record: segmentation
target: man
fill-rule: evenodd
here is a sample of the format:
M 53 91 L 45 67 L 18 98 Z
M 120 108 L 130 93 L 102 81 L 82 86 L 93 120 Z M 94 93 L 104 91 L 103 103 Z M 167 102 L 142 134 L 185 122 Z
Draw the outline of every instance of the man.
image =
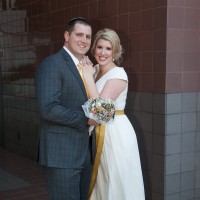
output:
M 44 166 L 44 171 L 50 200 L 87 200 L 91 171 L 91 144 L 88 129 L 89 125 L 96 125 L 94 121 L 85 117 L 82 106 L 87 100 L 87 96 L 83 81 L 77 67 L 83 57 L 89 50 L 91 43 L 92 30 L 90 25 L 84 18 L 78 17 L 73 19 L 68 23 L 68 27 L 64 34 L 65 43 L 63 48 L 55 54 L 48 57 L 42 62 L 36 75 L 36 96 L 38 101 L 40 116 L 41 114 L 41 123 L 39 141 L 39 146 L 38 159 L 40 164 Z

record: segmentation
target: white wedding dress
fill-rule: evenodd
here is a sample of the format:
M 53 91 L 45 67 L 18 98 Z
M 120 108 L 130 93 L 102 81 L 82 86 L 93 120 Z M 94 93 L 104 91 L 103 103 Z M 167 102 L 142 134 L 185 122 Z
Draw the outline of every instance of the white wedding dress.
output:
M 98 170 L 97 178 L 90 200 L 145 200 L 143 178 L 141 168 L 140 158 L 138 148 L 137 140 L 135 132 L 131 124 L 126 115 L 116 115 L 113 122 L 110 124 L 106 125 L 105 132 L 104 143 L 101 156 L 100 164 Z M 99 94 L 108 80 L 117 78 L 118 79 L 128 80 L 127 75 L 123 68 L 119 67 L 115 67 L 109 71 L 97 81 L 96 84 Z M 128 83 L 126 88 L 119 96 L 115 102 L 115 106 L 116 110 L 124 110 L 126 101 L 128 88 Z

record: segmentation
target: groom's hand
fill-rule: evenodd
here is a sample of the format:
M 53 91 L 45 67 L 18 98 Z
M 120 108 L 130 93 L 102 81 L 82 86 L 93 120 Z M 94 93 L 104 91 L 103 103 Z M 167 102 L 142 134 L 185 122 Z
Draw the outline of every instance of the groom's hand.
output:
M 94 126 L 100 125 L 96 122 L 96 121 L 90 118 L 89 117 L 88 124 Z

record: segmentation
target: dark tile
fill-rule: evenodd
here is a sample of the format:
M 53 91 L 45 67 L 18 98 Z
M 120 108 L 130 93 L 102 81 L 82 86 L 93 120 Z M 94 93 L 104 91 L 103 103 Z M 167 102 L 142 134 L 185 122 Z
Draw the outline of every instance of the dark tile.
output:
M 155 8 L 154 11 L 154 29 L 165 29 L 167 24 L 167 8 L 165 7 L 161 7 L 159 8 Z
M 141 60 L 140 58 L 141 62 L 141 72 L 153 72 L 153 61 L 154 63 L 153 57 L 153 53 L 151 52 L 142 52 L 141 55 Z
M 153 55 L 153 72 L 166 72 L 166 52 L 154 52 Z
M 130 72 L 139 72 L 137 73 L 141 72 L 141 66 L 140 62 L 142 62 L 140 58 L 140 53 L 135 52 L 137 53 L 132 52 L 134 53 L 130 53 L 129 62 L 129 68 Z
M 152 113 L 145 112 L 141 112 L 141 124 L 142 130 L 148 132 L 152 132 L 152 122 L 153 118 L 152 117 Z
M 76 5 L 82 2 L 80 1 L 82 0 L 69 0 L 71 1 L 71 5 Z
M 140 52 L 141 40 L 142 42 L 141 38 L 142 39 L 140 34 L 138 33 L 131 33 L 130 36 L 130 42 L 129 40 L 130 44 L 130 49 L 129 47 L 130 52 Z
M 165 29 L 163 30 L 156 30 L 154 31 L 153 40 L 153 45 L 154 51 L 164 51 L 165 53 L 166 49 L 166 31 Z
M 80 6 L 79 5 L 75 5 L 71 7 L 71 9 L 72 17 L 70 18 L 73 18 L 79 16 L 80 16 Z
M 129 0 L 129 11 L 131 12 L 140 11 L 141 9 L 141 5 L 140 1 L 135 0 L 137 1 L 133 0 Z
M 140 73 L 138 73 L 130 72 L 129 74 L 128 72 L 129 82 L 129 90 L 132 91 L 141 91 L 141 78 Z
M 95 2 L 90 2 L 89 5 L 89 11 L 88 9 L 89 14 L 89 18 L 90 20 L 95 19 L 98 17 L 98 2 L 94 1 Z
M 140 48 L 141 52 L 148 51 L 153 51 L 153 41 L 154 35 L 153 31 L 143 31 L 145 32 L 141 32 L 140 35 L 140 40 L 141 44 Z
M 100 19 L 101 25 L 105 28 L 106 27 L 111 28 L 117 31 L 118 29 L 118 16 L 112 16 L 114 17 L 104 18 L 101 20 Z
M 167 0 L 154 0 L 154 7 L 160 7 L 167 6 L 168 2 Z
M 155 72 L 153 74 L 153 91 L 156 92 L 160 93 L 164 93 L 166 89 L 166 74 L 162 72 L 159 73 Z
M 109 16 L 117 15 L 118 13 L 118 5 L 116 1 L 117 0 L 108 0 L 107 4 L 108 2 L 107 6 L 108 4 L 108 8 Z
M 133 12 L 135 13 L 130 13 L 129 18 L 129 30 L 130 34 L 132 32 L 139 32 L 141 28 L 140 29 L 141 25 L 141 19 L 140 12 Z M 135 2 L 134 0 L 133 2 Z
M 128 33 L 129 31 L 129 25 L 128 21 L 129 23 L 129 18 L 128 14 L 122 14 L 124 15 L 120 15 L 120 17 L 118 19 L 118 27 L 119 33 Z
M 65 4 L 66 1 L 64 0 L 59 0 L 61 1 L 57 1 L 57 7 L 60 11 L 61 10 L 65 7 L 66 2 Z M 70 2 L 70 1 L 69 0 L 69 2 Z
M 127 13 L 128 13 L 129 9 L 129 0 L 122 0 L 124 1 L 118 0 L 118 14 Z
M 165 147 L 165 143 L 164 132 L 161 136 L 160 132 L 159 134 L 154 133 L 156 134 L 153 134 L 153 153 L 160 154 L 158 155 L 163 155 L 165 154 L 165 150 L 164 145 Z
M 147 132 L 143 132 L 143 136 L 141 142 L 141 148 L 147 151 L 153 152 L 152 151 L 152 144 L 153 146 L 152 141 L 152 133 Z
M 165 157 L 162 155 L 157 154 L 153 154 L 152 170 L 154 173 L 163 174 L 164 176 L 165 164 Z
M 153 129 L 154 133 L 161 134 L 165 133 L 165 129 L 166 123 L 165 115 L 163 114 L 153 114 Z
M 153 96 L 153 113 L 161 114 L 165 114 L 166 110 L 165 112 L 166 107 L 165 105 L 167 104 L 164 104 L 168 102 L 165 102 L 165 94 L 163 93 L 164 94 L 160 93 L 154 93 Z
M 140 104 L 141 108 L 141 111 L 148 112 L 150 112 L 151 114 L 152 110 L 152 97 L 153 99 L 152 93 L 144 92 L 142 92 L 140 96 L 141 102 L 141 106 Z
M 89 18 L 89 5 L 87 4 L 84 4 L 80 5 L 80 16 L 81 16 L 87 19 Z
M 154 0 L 141 0 L 141 6 L 142 10 L 146 9 L 150 9 L 154 7 Z
M 144 92 L 152 92 L 153 90 L 153 73 L 141 73 L 141 91 Z
M 153 174 L 152 189 L 153 191 L 159 194 L 163 194 L 164 192 L 164 185 L 165 185 L 164 181 L 164 177 L 162 173 L 158 173 L 156 172 L 154 173 Z M 160 195 L 157 199 L 158 200 L 160 199 Z M 153 199 L 155 199 L 154 197 Z
M 141 11 L 141 31 L 149 31 L 153 30 L 154 26 L 154 10 L 152 9 L 148 10 Z

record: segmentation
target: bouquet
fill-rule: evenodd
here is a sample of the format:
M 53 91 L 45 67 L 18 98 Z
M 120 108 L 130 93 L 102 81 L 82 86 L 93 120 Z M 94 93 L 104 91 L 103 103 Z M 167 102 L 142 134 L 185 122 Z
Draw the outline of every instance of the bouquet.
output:
M 107 124 L 113 121 L 115 114 L 115 109 L 114 102 L 113 100 L 108 98 L 99 97 L 94 99 L 93 98 L 89 99 L 82 107 L 84 111 L 86 116 L 93 119 L 97 122 L 103 124 Z

